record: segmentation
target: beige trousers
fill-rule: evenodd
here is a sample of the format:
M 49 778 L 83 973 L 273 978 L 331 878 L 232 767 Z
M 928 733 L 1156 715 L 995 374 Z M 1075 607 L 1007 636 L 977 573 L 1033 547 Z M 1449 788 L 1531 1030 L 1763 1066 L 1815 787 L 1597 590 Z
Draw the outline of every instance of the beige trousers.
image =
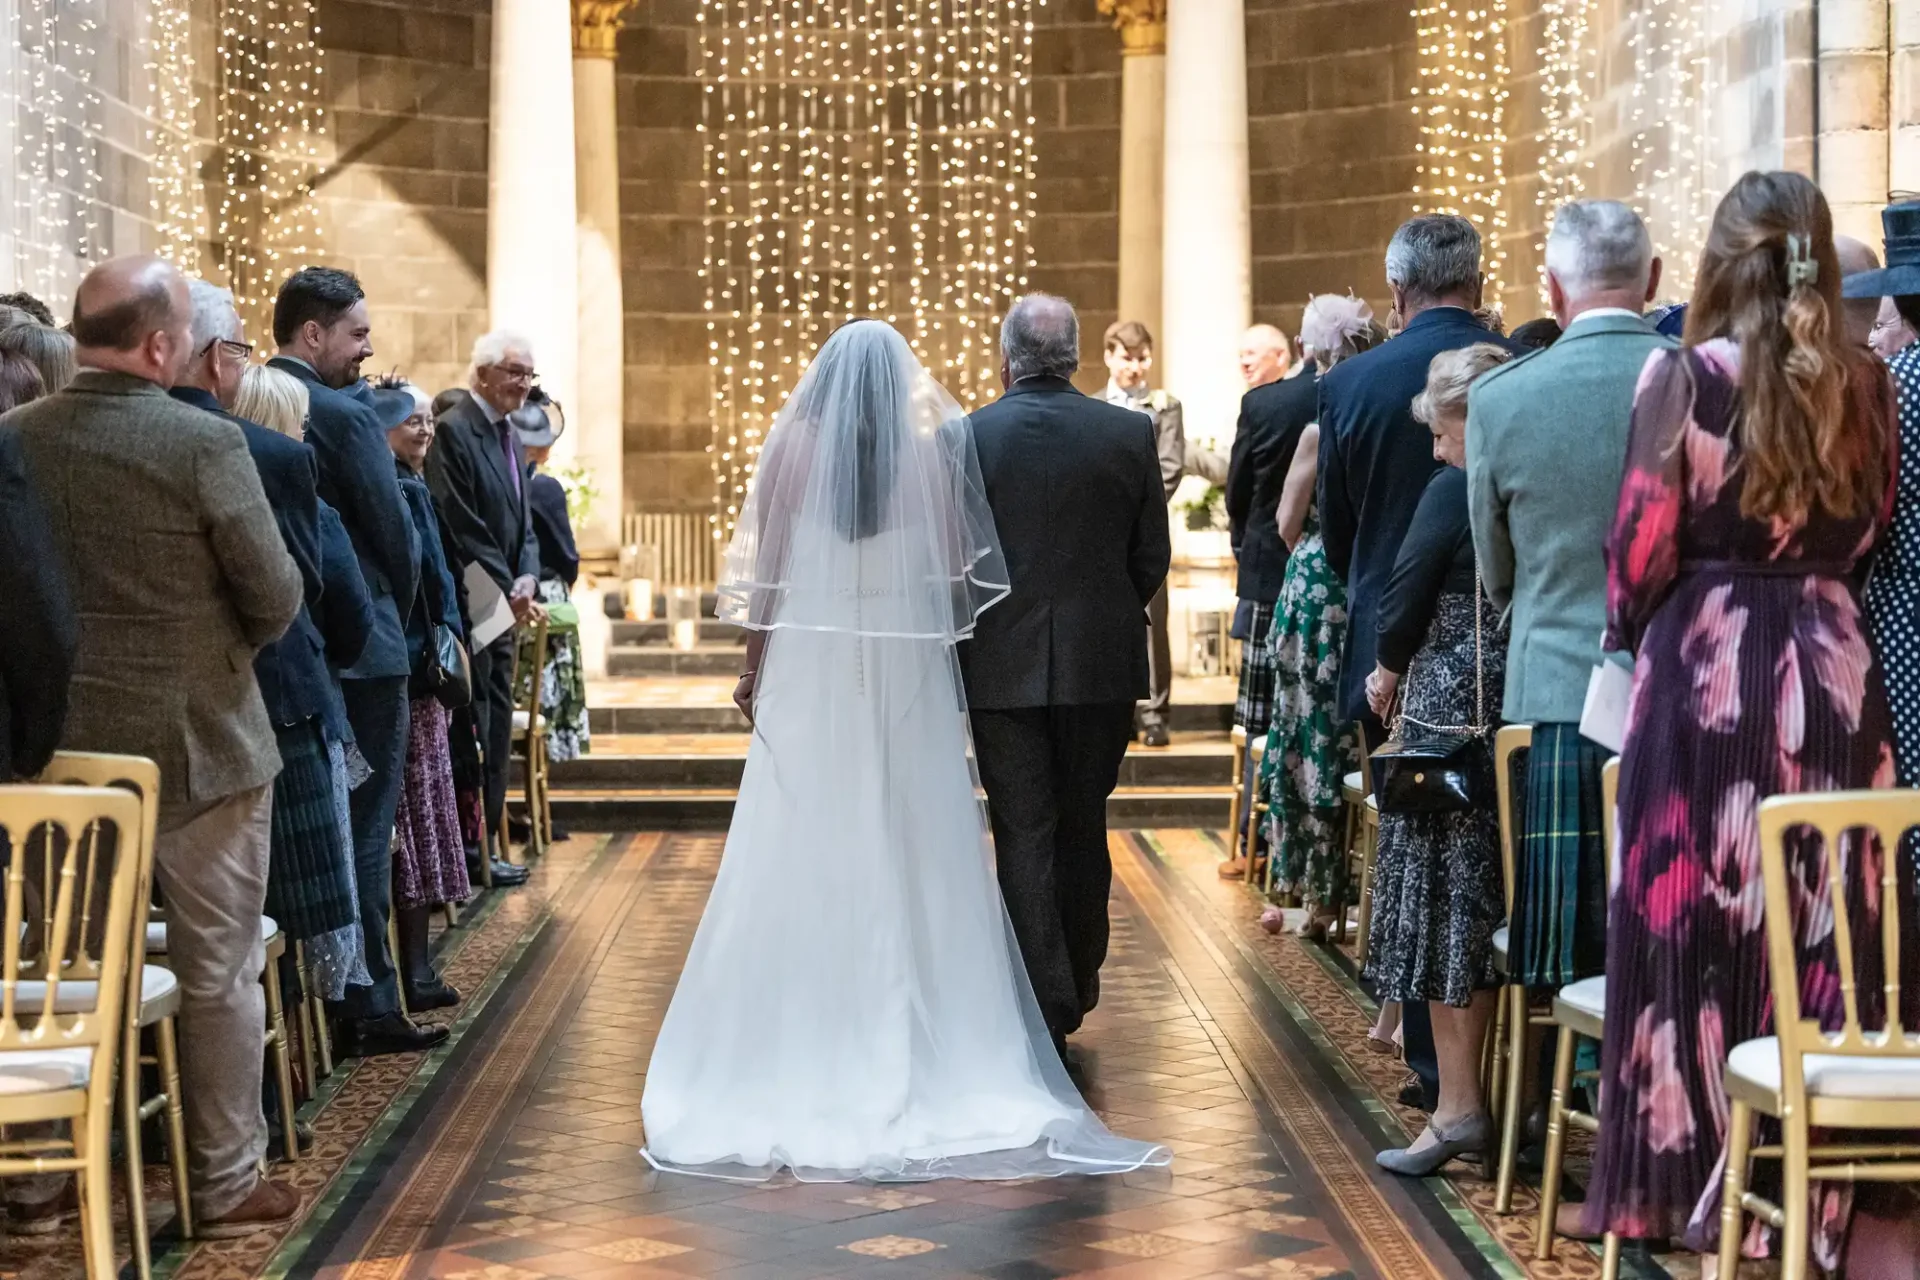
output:
M 260 981 L 266 961 L 261 929 L 269 861 L 272 784 L 206 804 L 161 807 L 155 853 L 155 875 L 168 916 L 169 963 L 179 980 L 182 996 L 179 1030 L 183 1101 L 193 1204 L 199 1219 L 217 1218 L 234 1209 L 254 1191 L 268 1139 L 262 1097 L 266 1002 Z

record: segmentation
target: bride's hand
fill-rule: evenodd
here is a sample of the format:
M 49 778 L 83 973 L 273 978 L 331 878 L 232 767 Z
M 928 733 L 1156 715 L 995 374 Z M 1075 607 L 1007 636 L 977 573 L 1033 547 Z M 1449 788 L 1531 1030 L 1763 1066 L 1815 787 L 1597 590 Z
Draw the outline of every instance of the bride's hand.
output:
M 741 675 L 734 691 L 732 701 L 751 727 L 754 721 L 753 706 L 757 672 L 750 670 Z

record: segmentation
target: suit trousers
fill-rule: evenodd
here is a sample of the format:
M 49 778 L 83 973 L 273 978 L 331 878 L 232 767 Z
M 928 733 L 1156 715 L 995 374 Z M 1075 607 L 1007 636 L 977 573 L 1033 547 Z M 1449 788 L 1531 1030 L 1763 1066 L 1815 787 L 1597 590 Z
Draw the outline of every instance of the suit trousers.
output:
M 980 776 L 987 794 L 999 882 L 1039 1008 L 1051 1032 L 1061 1036 L 1075 1031 L 1099 997 L 1098 973 L 1108 951 L 1108 901 L 1113 874 L 1107 845 L 1106 806 L 1133 734 L 1134 703 L 1120 703 L 972 711 L 971 723 Z
M 1164 580 L 1148 606 L 1149 644 L 1149 671 L 1150 691 L 1147 699 L 1137 704 L 1137 719 L 1140 727 L 1167 722 L 1170 707 L 1172 670 L 1169 615 L 1170 611 L 1170 594 Z
M 202 1220 L 230 1212 L 253 1192 L 268 1140 L 261 1093 L 265 1047 L 264 944 L 261 932 L 271 840 L 272 783 L 207 804 L 161 808 L 155 847 L 155 878 L 168 914 L 168 961 L 180 984 L 179 1040 L 188 1156 L 194 1208 Z
M 512 741 L 513 709 L 512 682 L 517 632 L 511 629 L 472 656 L 473 706 L 481 744 L 485 753 L 483 769 L 484 816 L 488 835 L 497 834 L 503 812 Z
M 396 812 L 402 787 L 410 721 L 406 676 L 342 680 L 346 713 L 360 752 L 373 772 L 349 797 L 361 925 L 371 986 L 350 986 L 342 1003 L 347 1016 L 358 1019 L 376 1019 L 398 1011 L 399 1001 L 394 964 L 387 945 L 393 868 L 392 842 Z
M 1439 1094 L 1439 1074 L 1428 1005 L 1425 1001 L 1404 1002 L 1400 1013 L 1404 1063 L 1420 1082 L 1423 1107 L 1430 1112 L 1437 1106 Z M 1369 752 L 1383 745 L 1389 736 L 1384 726 L 1370 713 L 1356 723 L 1359 733 Z

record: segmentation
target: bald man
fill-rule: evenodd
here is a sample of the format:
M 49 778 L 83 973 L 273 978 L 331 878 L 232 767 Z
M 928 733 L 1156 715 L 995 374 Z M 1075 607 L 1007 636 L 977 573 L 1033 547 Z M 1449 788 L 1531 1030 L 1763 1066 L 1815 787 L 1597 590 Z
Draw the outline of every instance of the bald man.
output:
M 1287 337 L 1274 325 L 1262 323 L 1251 326 L 1244 335 L 1239 355 L 1239 361 L 1246 390 L 1266 385 L 1288 375 L 1292 353 Z
M 1842 315 L 1848 341 L 1863 348 L 1870 345 L 1881 302 L 1878 298 L 1849 298 L 1842 301 Z M 1875 250 L 1867 244 L 1851 236 L 1835 235 L 1834 242 L 1842 279 L 1880 269 L 1880 260 Z
M 167 394 L 192 355 L 188 283 L 175 267 L 154 257 L 112 259 L 91 270 L 77 290 L 72 327 L 81 371 L 68 388 L 11 412 L 68 573 L 80 634 L 62 749 L 143 755 L 161 767 L 154 873 L 168 912 L 168 962 L 181 984 L 180 1045 L 195 1228 L 203 1239 L 238 1236 L 292 1217 L 299 1196 L 258 1176 L 268 1137 L 261 1104 L 265 1012 L 259 977 L 266 965 L 259 925 L 266 893 L 272 786 L 282 761 L 254 673 L 253 656 L 285 631 L 301 607 L 303 589 L 239 427 Z M 12 1211 L 12 1223 L 55 1220 L 70 1204 L 57 1198 Z

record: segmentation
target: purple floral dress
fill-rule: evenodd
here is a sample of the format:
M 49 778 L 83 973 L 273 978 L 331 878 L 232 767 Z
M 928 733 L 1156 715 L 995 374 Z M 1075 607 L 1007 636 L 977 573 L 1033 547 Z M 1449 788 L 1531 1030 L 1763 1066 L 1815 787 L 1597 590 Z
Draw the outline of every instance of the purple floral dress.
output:
M 1609 647 L 1638 654 L 1619 791 L 1620 850 L 1610 906 L 1601 1125 L 1586 1224 L 1633 1238 L 1683 1237 L 1693 1249 L 1710 1250 L 1717 1240 L 1721 1164 L 1730 1108 L 1721 1081 L 1728 1050 L 1771 1029 L 1756 805 L 1773 794 L 1887 786 L 1893 783 L 1890 720 L 1883 676 L 1866 639 L 1853 569 L 1884 529 L 1890 510 L 1843 520 L 1816 513 L 1797 526 L 1742 517 L 1741 445 L 1736 437 L 1740 351 L 1729 341 L 1653 354 L 1637 386 L 1623 485 L 1608 550 Z M 1804 1012 L 1837 1026 L 1841 1015 L 1830 910 L 1814 909 L 1800 918 Z M 1850 1208 L 1841 1183 L 1816 1184 L 1815 1253 L 1830 1267 L 1841 1247 Z M 1848 406 L 1859 429 L 1894 447 L 1890 388 L 1863 370 Z M 1817 907 L 1824 896 L 1820 848 L 1811 840 L 1795 858 L 1796 902 Z M 1878 880 L 1878 846 L 1850 852 L 1852 884 Z M 1855 937 L 1877 938 L 1879 903 L 1856 902 Z M 1748 1253 L 1765 1252 L 1769 1234 L 1749 1218 Z M 1760 1161 L 1756 1189 L 1778 1164 Z

